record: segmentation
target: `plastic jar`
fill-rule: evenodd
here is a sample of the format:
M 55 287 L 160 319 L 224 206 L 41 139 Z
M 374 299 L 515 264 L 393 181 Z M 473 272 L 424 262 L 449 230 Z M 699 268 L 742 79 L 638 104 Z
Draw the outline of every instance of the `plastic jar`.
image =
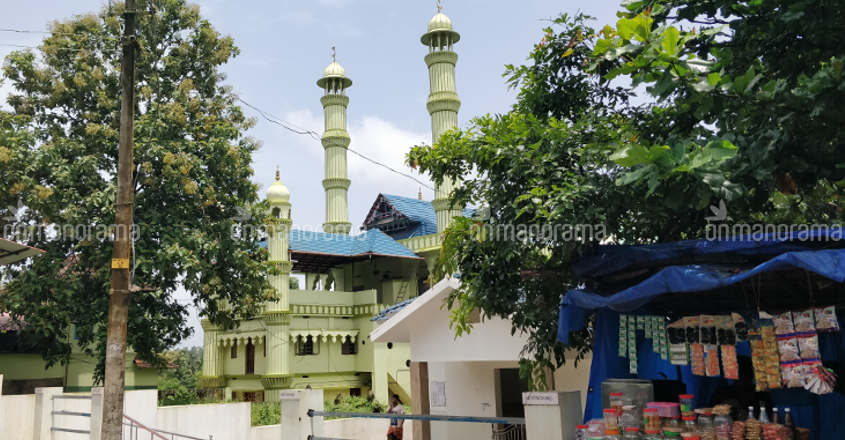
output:
M 683 433 L 693 433 L 698 434 L 698 427 L 696 421 L 696 417 L 693 415 L 687 415 L 683 417 Z
M 617 410 L 612 408 L 608 408 L 603 411 L 605 430 L 607 431 L 614 430 L 618 431 L 619 427 L 618 414 Z
M 660 416 L 657 408 L 647 408 L 643 410 L 643 424 L 646 431 L 650 430 L 654 430 L 659 431 L 662 425 Z
M 622 408 L 625 404 L 624 393 L 618 392 L 608 393 L 609 408 L 614 409 L 621 413 Z
M 672 440 L 681 439 L 681 434 L 682 428 L 678 427 L 664 427 L 663 432 L 664 439 L 668 440 Z
M 642 416 L 638 413 L 636 405 L 625 405 L 619 417 L 619 424 L 623 429 L 626 427 L 639 427 L 642 420 Z
M 622 438 L 624 440 L 642 440 L 642 436 L 640 432 L 640 428 L 634 426 L 624 427 L 624 432 Z
M 716 436 L 712 414 L 712 408 L 700 408 L 695 410 L 699 432 L 701 440 L 716 440 Z
M 680 408 L 681 412 L 689 412 L 694 410 L 694 394 L 679 394 L 679 400 Z
M 731 440 L 732 424 L 732 419 L 728 413 L 719 413 L 721 414 L 716 414 L 713 420 L 714 429 L 717 440 Z
M 576 426 L 575 435 L 575 440 L 587 440 L 588 435 L 589 425 L 583 424 Z
M 699 435 L 695 433 L 682 433 L 680 437 L 684 440 L 701 440 Z

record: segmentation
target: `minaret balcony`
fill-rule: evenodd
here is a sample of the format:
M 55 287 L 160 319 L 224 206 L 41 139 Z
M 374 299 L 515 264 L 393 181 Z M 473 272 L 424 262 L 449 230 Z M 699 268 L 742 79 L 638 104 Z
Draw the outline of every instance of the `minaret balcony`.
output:
M 431 52 L 425 56 L 425 61 L 429 69 L 432 65 L 442 63 L 446 63 L 454 65 L 457 63 L 458 57 L 457 53 L 451 51 L 446 50 L 438 51 Z
M 350 179 L 340 178 L 327 178 L 322 181 L 322 184 L 325 190 L 334 189 L 336 188 L 341 189 L 348 189 L 351 183 Z
M 430 114 L 443 111 L 449 111 L 457 113 L 461 106 L 461 102 L 458 97 L 457 93 L 449 91 L 434 92 L 428 97 L 427 108 Z
M 334 105 L 339 105 L 344 107 L 348 107 L 349 101 L 349 97 L 345 95 L 337 94 L 328 94 L 323 96 L 322 96 L 320 100 L 323 107 L 326 107 Z

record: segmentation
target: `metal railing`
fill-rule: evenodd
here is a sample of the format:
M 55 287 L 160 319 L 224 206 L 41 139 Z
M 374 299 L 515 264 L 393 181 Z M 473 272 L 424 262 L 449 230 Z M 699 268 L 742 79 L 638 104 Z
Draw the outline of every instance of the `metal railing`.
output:
M 307 414 L 312 420 L 312 435 L 313 433 L 313 417 L 320 417 L 386 419 L 419 420 L 446 422 L 483 423 L 488 423 L 492 425 L 491 440 L 526 440 L 525 418 L 511 417 L 487 417 L 443 415 L 425 415 L 378 413 L 333 412 L 308 410 Z M 308 440 L 345 440 L 326 437 L 319 437 L 311 435 Z
M 526 425 L 524 424 L 498 425 L 493 423 L 492 428 L 492 440 L 526 440 Z
M 56 410 L 56 400 L 72 399 L 81 400 L 91 400 L 91 395 L 70 395 L 59 394 L 51 396 L 51 432 L 60 432 L 91 435 L 89 429 L 70 428 L 64 427 L 57 427 L 55 417 L 60 416 L 91 417 L 91 413 L 89 412 L 62 410 Z
M 124 436 L 124 440 L 139 440 L 148 438 L 151 440 L 175 440 L 179 439 L 194 440 L 213 440 L 213 436 L 209 434 L 208 438 L 203 438 L 182 434 L 175 433 L 148 427 L 134 419 L 124 414 L 124 427 L 128 428 L 128 433 L 129 437 Z
M 126 440 L 140 440 L 149 438 L 151 440 L 213 440 L 212 434 L 205 438 L 197 437 L 151 428 L 124 414 L 123 419 L 124 430 L 122 438 Z M 55 410 L 55 400 L 69 399 L 92 400 L 92 396 L 88 395 L 74 395 L 58 394 L 51 397 L 52 404 L 51 417 L 51 431 L 69 433 L 91 435 L 90 429 L 85 429 L 61 427 L 56 426 L 55 416 L 67 416 L 91 418 L 91 412 L 64 410 Z

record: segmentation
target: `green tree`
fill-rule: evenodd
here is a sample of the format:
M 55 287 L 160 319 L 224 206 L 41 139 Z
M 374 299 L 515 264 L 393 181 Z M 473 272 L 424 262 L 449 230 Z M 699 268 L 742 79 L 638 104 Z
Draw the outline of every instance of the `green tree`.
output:
M 200 402 L 200 397 L 197 391 L 197 380 L 202 364 L 202 347 L 193 347 L 185 349 L 174 350 L 165 353 L 161 356 L 165 363 L 165 368 L 161 371 L 158 388 L 160 405 L 180 405 Z
M 467 319 L 475 306 L 489 315 L 511 318 L 515 330 L 528 331 L 529 341 L 524 352 L 526 371 L 537 373 L 566 361 L 566 350 L 555 339 L 558 303 L 563 292 L 583 282 L 573 277 L 571 265 L 602 236 L 629 244 L 703 237 L 710 205 L 724 199 L 735 221 L 840 222 L 842 210 L 834 195 L 845 177 L 841 126 L 845 121 L 841 105 L 845 89 L 842 71 L 844 13 L 832 1 L 755 1 L 739 2 L 714 0 L 705 2 L 663 1 L 628 1 L 616 25 L 595 31 L 584 16 L 561 16 L 532 50 L 527 66 L 506 66 L 507 83 L 519 89 L 515 106 L 508 114 L 475 118 L 466 130 L 446 133 L 432 146 L 418 146 L 411 150 L 407 160 L 439 180 L 448 175 L 462 184 L 452 197 L 458 202 L 484 206 L 489 213 L 476 219 L 457 219 L 445 234 L 438 274 L 461 271 L 462 287 L 448 299 L 457 333 L 472 329 Z M 502 228 L 533 224 L 566 227 L 598 225 L 605 234 L 525 234 L 515 237 L 501 237 Z M 570 338 L 579 355 L 589 350 L 590 329 Z
M 199 9 L 181 0 L 148 0 L 139 18 L 135 136 L 135 232 L 132 267 L 134 289 L 129 316 L 128 343 L 143 358 L 150 361 L 191 333 L 185 322 L 187 308 L 172 297 L 179 285 L 189 292 L 203 315 L 222 325 L 232 325 L 236 316 L 251 315 L 269 294 L 261 251 L 253 241 L 239 239 L 231 234 L 235 219 L 244 216 L 244 208 L 259 225 L 264 211 L 252 181 L 251 155 L 259 144 L 243 134 L 253 124 L 235 103 L 236 97 L 224 83 L 220 66 L 239 53 L 231 38 L 219 34 L 199 13 Z M 102 359 L 105 340 L 112 234 L 106 225 L 113 224 L 118 135 L 120 6 L 106 8 L 97 15 L 83 15 L 64 22 L 56 22 L 38 50 L 12 52 L 3 66 L 3 76 L 13 89 L 7 100 L 15 112 L 0 116 L 0 211 L 9 218 L 10 207 L 26 206 L 13 221 L 18 237 L 47 251 L 28 266 L 6 268 L 7 283 L 0 307 L 18 317 L 26 317 L 26 329 L 39 337 L 39 346 L 50 363 L 67 361 L 72 346 L 65 331 L 74 324 L 78 343 L 85 351 Z

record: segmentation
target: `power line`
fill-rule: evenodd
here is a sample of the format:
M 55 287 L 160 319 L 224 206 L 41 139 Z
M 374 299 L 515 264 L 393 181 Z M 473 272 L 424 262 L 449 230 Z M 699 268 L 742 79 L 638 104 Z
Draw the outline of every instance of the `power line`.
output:
M 309 136 L 316 141 L 321 141 L 319 134 L 314 131 L 295 127 L 294 125 L 268 114 L 268 113 L 238 97 L 237 100 L 252 109 L 269 122 L 280 126 L 287 130 L 296 134 Z M 413 176 L 367 156 L 351 148 L 347 148 L 348 151 L 361 158 L 376 165 L 384 168 L 392 172 L 412 180 L 430 190 L 434 190 L 431 186 Z

